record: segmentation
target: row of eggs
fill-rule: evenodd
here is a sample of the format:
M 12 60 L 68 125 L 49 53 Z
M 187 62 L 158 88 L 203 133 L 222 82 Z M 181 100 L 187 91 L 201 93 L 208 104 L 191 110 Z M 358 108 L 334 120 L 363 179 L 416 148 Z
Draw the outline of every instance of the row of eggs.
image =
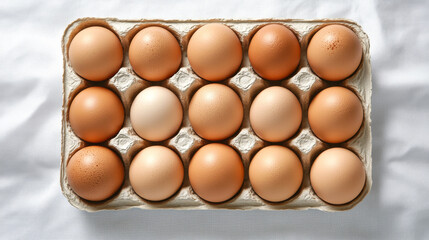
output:
M 200 137 L 212 141 L 224 140 L 234 134 L 241 126 L 244 115 L 243 105 L 237 93 L 226 85 L 215 83 L 202 86 L 194 95 L 190 102 L 188 112 L 190 123 L 193 129 Z M 327 88 L 318 93 L 309 105 L 308 116 L 310 127 L 317 137 L 328 143 L 341 143 L 353 137 L 360 128 L 363 120 L 363 109 L 359 98 L 350 90 L 344 87 L 335 86 Z M 85 141 L 95 143 L 103 142 L 115 136 L 122 127 L 124 120 L 124 108 L 122 102 L 116 94 L 104 87 L 89 87 L 78 93 L 71 103 L 69 113 L 70 126 L 76 135 Z M 253 130 L 261 139 L 271 142 L 282 142 L 293 136 L 300 127 L 302 119 L 302 109 L 298 99 L 289 89 L 279 86 L 271 86 L 261 91 L 252 102 L 249 115 L 250 123 Z M 144 139 L 157 142 L 166 140 L 174 135 L 180 128 L 183 118 L 183 110 L 180 100 L 171 90 L 160 86 L 151 86 L 141 91 L 136 97 L 131 105 L 130 114 L 131 125 L 137 134 Z
M 226 145 L 218 143 L 210 143 L 200 148 L 191 159 L 188 170 L 189 181 L 194 192 L 205 201 L 213 203 L 221 203 L 233 198 L 242 187 L 244 179 L 244 166 L 238 153 L 232 148 Z M 66 172 L 69 184 L 75 193 L 86 200 L 95 201 L 101 201 L 107 199 L 116 193 L 122 186 L 124 179 L 124 168 L 123 163 L 118 155 L 108 148 L 100 146 L 88 146 L 77 151 L 68 162 Z M 366 174 L 364 167 L 359 157 L 349 150 L 344 148 L 331 148 L 321 153 L 315 160 L 310 171 L 310 181 L 313 189 L 320 198 L 329 204 L 345 204 L 357 197 L 364 187 Z M 293 197 L 300 187 L 303 179 L 303 169 L 300 160 L 293 151 L 283 146 L 271 145 L 262 149 L 255 155 L 250 163 L 248 173 L 251 186 L 255 193 L 263 199 L 270 202 L 281 202 Z M 163 201 L 174 195 L 183 184 L 184 174 L 184 166 L 179 156 L 172 150 L 164 146 L 155 145 L 143 149 L 132 160 L 129 170 L 129 179 L 134 192 L 144 199 L 151 201 Z
M 203 79 L 210 81 L 221 81 L 230 77 L 237 71 L 241 64 L 243 56 L 242 46 L 237 34 L 226 25 L 218 23 L 210 23 L 201 27 L 193 33 L 187 46 L 187 57 L 194 72 Z M 362 47 L 358 36 L 350 29 L 343 25 L 333 24 L 324 27 L 316 32 L 310 41 L 307 50 L 307 59 L 312 70 L 321 78 L 330 81 L 338 81 L 346 79 L 358 68 L 362 57 Z M 81 30 L 72 40 L 68 50 L 68 54 L 71 65 L 75 72 L 87 80 L 96 81 L 103 81 L 113 76 L 121 67 L 123 59 L 123 48 L 119 39 L 114 33 L 106 28 L 98 26 L 93 26 Z M 250 42 L 248 50 L 248 56 L 253 69 L 265 80 L 281 80 L 292 74 L 299 65 L 301 54 L 301 49 L 299 41 L 292 30 L 282 24 L 268 24 L 259 29 L 253 36 Z M 128 50 L 130 63 L 136 74 L 148 81 L 162 81 L 172 76 L 179 69 L 182 59 L 182 51 L 179 43 L 171 32 L 161 26 L 152 26 L 141 29 L 132 39 Z

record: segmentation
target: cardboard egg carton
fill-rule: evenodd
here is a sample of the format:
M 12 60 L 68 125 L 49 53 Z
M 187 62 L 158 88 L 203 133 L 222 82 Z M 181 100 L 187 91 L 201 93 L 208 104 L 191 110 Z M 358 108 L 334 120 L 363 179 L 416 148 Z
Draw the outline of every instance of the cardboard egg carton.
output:
M 371 131 L 371 94 L 372 88 L 369 43 L 369 39 L 360 26 L 348 20 L 300 20 L 278 19 L 248 20 L 130 20 L 85 18 L 76 20 L 66 28 L 62 41 L 62 50 L 64 59 L 62 124 L 61 184 L 62 192 L 71 204 L 79 209 L 90 211 L 133 208 L 150 209 L 257 209 L 271 210 L 292 209 L 317 209 L 325 211 L 338 211 L 350 209 L 360 202 L 370 190 L 372 184 Z M 202 146 L 211 142 L 198 136 L 191 127 L 188 116 L 189 103 L 194 93 L 202 86 L 211 82 L 202 79 L 193 72 L 186 55 L 187 45 L 191 36 L 200 26 L 213 22 L 222 23 L 230 27 L 238 35 L 243 47 L 243 60 L 237 74 L 221 82 L 234 90 L 240 97 L 244 106 L 244 119 L 240 128 L 234 135 L 220 142 L 229 145 L 240 153 L 245 171 L 245 178 L 241 190 L 231 199 L 222 203 L 208 203 L 193 192 L 187 172 L 190 160 L 195 152 Z M 121 99 L 125 108 L 125 121 L 122 128 L 116 136 L 105 142 L 97 145 L 105 146 L 116 152 L 122 159 L 125 169 L 125 180 L 120 190 L 109 199 L 99 202 L 93 202 L 82 199 L 73 192 L 67 181 L 66 166 L 69 159 L 76 151 L 91 144 L 83 141 L 74 134 L 68 121 L 68 112 L 72 99 L 82 90 L 91 86 L 103 86 L 115 92 Z M 274 144 L 286 146 L 295 152 L 302 162 L 304 172 L 302 185 L 294 196 L 284 202 L 273 203 L 263 200 L 252 190 L 248 174 L 249 164 L 253 156 L 262 148 L 272 144 L 262 140 L 253 132 L 249 120 L 250 105 L 259 92 L 268 87 L 280 84 L 292 91 L 301 103 L 303 115 L 301 126 L 294 136 L 284 142 Z M 322 142 L 312 132 L 308 123 L 307 113 L 310 101 L 319 91 L 331 86 L 344 86 L 355 92 L 362 102 L 364 113 L 363 123 L 358 133 L 345 143 L 333 144 Z M 344 147 L 356 153 L 363 162 L 366 172 L 366 182 L 364 188 L 357 198 L 345 205 L 331 205 L 321 200 L 312 189 L 309 176 L 311 164 L 322 151 L 337 146 Z M 342 24 L 351 28 L 360 39 L 363 49 L 363 57 L 360 65 L 356 72 L 344 81 L 330 82 L 322 80 L 312 72 L 307 61 L 306 52 L 308 43 L 314 33 L 323 26 L 335 23 Z M 184 182 L 179 190 L 169 199 L 159 202 L 147 201 L 138 196 L 131 187 L 128 174 L 130 164 L 134 156 L 144 148 L 152 145 L 164 145 L 175 151 L 182 159 L 185 170 Z M 124 57 L 121 69 L 111 78 L 102 82 L 85 81 L 72 70 L 67 54 L 71 39 L 82 29 L 94 25 L 106 27 L 117 34 L 124 48 Z M 247 55 L 250 39 L 257 30 L 268 23 L 277 23 L 285 25 L 295 33 L 301 45 L 301 58 L 298 68 L 292 75 L 281 81 L 272 81 L 264 80 L 253 71 Z M 145 88 L 154 85 L 163 86 L 174 92 L 179 98 L 183 106 L 184 116 L 180 130 L 171 138 L 165 141 L 156 143 L 147 141 L 138 136 L 132 128 L 129 115 L 131 103 L 138 93 Z M 153 25 L 161 26 L 171 31 L 179 41 L 182 51 L 182 62 L 179 70 L 170 78 L 161 82 L 152 82 L 144 80 L 133 72 L 128 56 L 128 49 L 132 38 L 142 28 Z

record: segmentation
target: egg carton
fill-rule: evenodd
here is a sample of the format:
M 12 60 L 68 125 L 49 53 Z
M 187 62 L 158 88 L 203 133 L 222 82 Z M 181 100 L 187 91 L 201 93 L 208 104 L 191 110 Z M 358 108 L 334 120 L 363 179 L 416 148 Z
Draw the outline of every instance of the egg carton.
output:
M 63 194 L 74 207 L 87 211 L 112 210 L 133 208 L 150 209 L 256 209 L 264 210 L 302 209 L 318 209 L 324 211 L 339 211 L 351 209 L 363 199 L 370 190 L 372 184 L 371 131 L 371 96 L 372 88 L 369 43 L 369 39 L 360 26 L 352 21 L 340 19 L 306 20 L 274 19 L 250 20 L 227 20 L 221 19 L 201 20 L 132 20 L 84 18 L 75 21 L 66 28 L 62 41 L 63 64 L 64 68 L 63 85 L 61 172 L 60 181 Z M 222 203 L 210 203 L 203 200 L 192 190 L 187 171 L 192 156 L 200 147 L 211 142 L 198 136 L 191 127 L 188 116 L 189 102 L 194 93 L 202 86 L 211 82 L 202 79 L 193 72 L 186 55 L 186 50 L 190 37 L 197 29 L 205 24 L 214 22 L 222 23 L 230 27 L 238 35 L 243 47 L 243 61 L 236 74 L 220 83 L 228 86 L 238 93 L 244 105 L 244 119 L 240 128 L 234 135 L 220 142 L 233 147 L 241 156 L 245 171 L 244 182 L 239 192 L 231 199 Z M 71 156 L 80 149 L 93 144 L 85 142 L 76 136 L 70 126 L 68 114 L 71 101 L 80 91 L 91 86 L 103 86 L 115 92 L 123 102 L 125 109 L 125 120 L 123 126 L 117 135 L 111 139 L 98 145 L 110 148 L 121 157 L 125 168 L 125 180 L 120 190 L 109 199 L 99 202 L 93 202 L 82 199 L 72 191 L 66 176 L 66 165 Z M 267 87 L 280 85 L 287 88 L 295 94 L 301 103 L 303 115 L 301 126 L 294 136 L 286 141 L 275 144 L 285 146 L 294 151 L 302 162 L 303 170 L 303 181 L 297 193 L 288 200 L 278 203 L 267 202 L 261 198 L 252 190 L 248 174 L 249 164 L 253 156 L 262 148 L 272 144 L 261 139 L 253 132 L 249 120 L 250 105 L 257 94 Z M 312 72 L 307 61 L 306 54 L 307 46 L 313 34 L 323 26 L 334 23 L 346 25 L 352 29 L 360 39 L 363 50 L 362 60 L 356 72 L 344 81 L 336 82 L 324 81 Z M 326 143 L 318 139 L 312 132 L 309 126 L 307 113 L 310 101 L 320 91 L 331 86 L 343 86 L 353 91 L 361 100 L 364 111 L 363 123 L 357 134 L 345 143 L 335 144 Z M 311 164 L 321 152 L 332 147 L 344 147 L 356 153 L 363 162 L 366 173 L 366 183 L 361 193 L 351 202 L 341 205 L 332 205 L 321 200 L 312 189 L 309 176 Z M 132 189 L 128 174 L 131 161 L 140 150 L 151 145 L 164 145 L 175 151 L 182 159 L 186 171 L 182 187 L 169 199 L 158 202 L 152 202 L 141 198 Z M 124 49 L 124 58 L 121 69 L 111 78 L 102 82 L 95 82 L 84 80 L 73 71 L 68 58 L 68 49 L 71 40 L 80 30 L 93 25 L 103 26 L 113 31 L 119 37 Z M 294 32 L 299 40 L 301 48 L 301 59 L 297 70 L 289 77 L 280 81 L 267 81 L 258 76 L 251 67 L 247 53 L 250 40 L 254 33 L 263 26 L 270 23 L 278 23 L 286 26 Z M 154 85 L 166 87 L 178 96 L 183 106 L 184 116 L 180 130 L 171 138 L 165 141 L 155 143 L 143 139 L 136 134 L 131 125 L 130 118 L 130 107 L 133 100 L 141 90 Z M 133 72 L 128 56 L 128 50 L 131 39 L 139 30 L 148 26 L 161 26 L 171 31 L 179 41 L 182 51 L 182 62 L 178 71 L 169 79 L 159 82 L 151 82 L 144 80 Z

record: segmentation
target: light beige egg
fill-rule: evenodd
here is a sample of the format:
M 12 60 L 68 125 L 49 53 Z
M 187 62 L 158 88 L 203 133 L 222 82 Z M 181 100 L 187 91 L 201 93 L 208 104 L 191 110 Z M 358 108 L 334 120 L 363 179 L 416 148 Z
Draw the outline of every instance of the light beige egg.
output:
M 326 150 L 319 155 L 314 162 L 311 168 L 310 175 L 311 186 L 319 197 L 326 202 L 333 204 L 344 204 L 349 202 L 356 198 L 362 190 L 365 184 L 366 175 L 363 163 L 356 154 L 345 148 L 332 148 L 327 150 Z
M 145 89 L 138 94 L 131 105 L 130 114 L 130 118 L 132 126 L 136 133 L 141 137 L 150 141 L 163 141 L 173 136 L 179 129 L 181 125 L 183 117 L 183 111 L 182 106 L 177 96 L 170 90 L 166 88 L 158 86 L 152 86 Z
M 250 122 L 253 130 L 258 136 L 264 140 L 274 142 L 279 142 L 287 140 L 296 133 L 301 124 L 302 116 L 302 111 L 300 103 L 295 95 L 289 90 L 283 87 L 277 86 L 272 86 L 261 91 L 254 100 L 250 108 Z
M 152 201 L 162 201 L 172 196 L 180 187 L 183 181 L 184 175 L 184 170 L 182 162 L 179 156 L 172 150 L 163 146 L 150 146 L 140 151 L 134 158 L 131 163 L 129 172 L 130 182 L 133 189 L 138 195 L 145 199 Z

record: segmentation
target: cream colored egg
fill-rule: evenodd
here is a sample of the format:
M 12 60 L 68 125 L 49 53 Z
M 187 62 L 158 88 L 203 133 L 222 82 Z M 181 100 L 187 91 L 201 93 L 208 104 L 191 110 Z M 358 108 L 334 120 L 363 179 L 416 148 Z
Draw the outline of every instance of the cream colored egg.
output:
M 250 110 L 250 121 L 252 128 L 257 135 L 264 140 L 274 142 L 279 142 L 284 141 L 294 135 L 297 131 L 301 124 L 302 116 L 302 111 L 300 103 L 295 95 L 289 90 L 283 87 L 278 86 L 274 86 L 265 89 L 257 95 L 252 104 Z
M 333 204 L 344 204 L 349 202 L 356 198 L 362 190 L 365 184 L 365 180 L 366 176 L 364 166 L 359 157 L 349 150 L 344 148 L 332 148 L 327 150 L 326 150 L 319 155 L 314 162 L 311 168 L 310 174 L 311 186 L 319 197 L 326 202 Z
M 141 137 L 150 141 L 163 141 L 173 136 L 179 129 L 181 125 L 183 117 L 183 113 L 182 106 L 177 96 L 173 92 L 166 88 L 158 86 L 153 86 L 145 89 L 138 94 L 131 105 L 130 114 L 130 118 L 132 126 L 136 133 Z

